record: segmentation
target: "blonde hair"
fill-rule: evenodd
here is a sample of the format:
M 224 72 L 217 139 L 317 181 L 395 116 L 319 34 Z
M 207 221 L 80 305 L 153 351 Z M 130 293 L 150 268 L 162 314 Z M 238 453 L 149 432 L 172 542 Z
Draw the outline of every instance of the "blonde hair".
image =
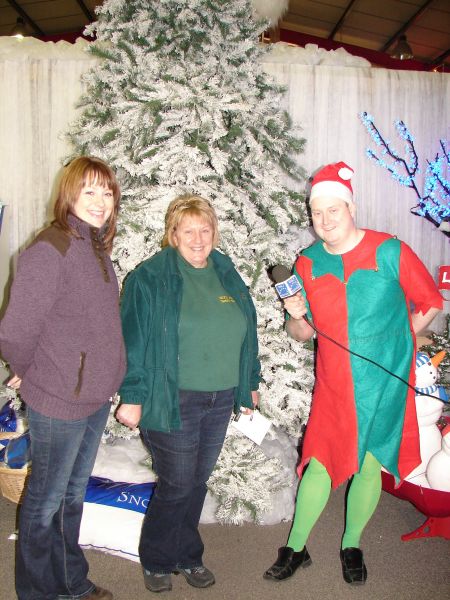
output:
M 175 247 L 173 236 L 183 218 L 186 216 L 197 217 L 206 221 L 210 224 L 213 229 L 213 248 L 217 246 L 219 242 L 218 222 L 216 213 L 209 201 L 197 195 L 189 194 L 185 194 L 177 197 L 170 203 L 165 218 L 165 233 L 161 245 L 163 248 L 167 246 Z
M 113 192 L 114 206 L 112 213 L 108 220 L 108 224 L 103 239 L 104 250 L 110 253 L 115 233 L 121 193 L 118 182 L 112 169 L 101 159 L 89 156 L 81 156 L 71 161 L 69 165 L 65 167 L 63 175 L 59 182 L 56 202 L 54 208 L 54 224 L 67 233 L 74 236 L 78 235 L 70 226 L 68 222 L 68 215 L 73 212 L 73 208 L 84 186 L 94 183 L 109 189 Z

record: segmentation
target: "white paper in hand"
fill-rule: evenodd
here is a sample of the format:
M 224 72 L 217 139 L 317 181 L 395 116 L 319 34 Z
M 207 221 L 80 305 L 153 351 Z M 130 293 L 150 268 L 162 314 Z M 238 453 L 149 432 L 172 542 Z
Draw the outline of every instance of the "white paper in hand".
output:
M 271 421 L 265 417 L 256 409 L 253 413 L 248 415 L 243 413 L 240 413 L 238 420 L 233 420 L 232 425 L 257 444 L 260 445 L 268 431 L 271 425 Z

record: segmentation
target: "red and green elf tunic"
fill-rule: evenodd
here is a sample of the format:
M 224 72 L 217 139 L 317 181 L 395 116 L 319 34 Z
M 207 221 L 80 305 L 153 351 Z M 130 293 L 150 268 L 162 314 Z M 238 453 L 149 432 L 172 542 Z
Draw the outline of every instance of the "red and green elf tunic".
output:
M 316 328 L 354 352 L 370 359 L 414 385 L 415 339 L 412 329 L 410 311 L 426 313 L 430 307 L 442 308 L 442 299 L 432 278 L 421 261 L 407 245 L 388 234 L 366 230 L 363 239 L 353 250 L 341 255 L 329 254 L 320 241 L 303 251 L 295 265 L 295 272 L 303 286 L 310 317 Z M 319 334 L 316 364 L 316 379 L 311 410 L 303 445 L 302 460 L 298 470 L 300 477 L 305 464 L 314 456 L 326 468 L 335 488 L 359 470 L 368 450 L 380 463 L 398 479 L 404 479 L 420 461 L 419 436 L 413 391 L 401 381 L 374 365 L 349 353 Z

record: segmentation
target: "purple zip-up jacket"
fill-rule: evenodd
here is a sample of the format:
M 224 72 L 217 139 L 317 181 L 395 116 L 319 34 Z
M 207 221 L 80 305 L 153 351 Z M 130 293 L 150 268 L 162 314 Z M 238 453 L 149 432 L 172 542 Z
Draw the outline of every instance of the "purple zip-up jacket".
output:
M 25 403 L 41 414 L 66 420 L 73 420 L 86 417 L 94 413 L 111 398 L 119 388 L 126 370 L 126 364 L 119 312 L 119 288 L 110 258 L 104 251 L 101 236 L 102 231 L 71 215 L 68 222 L 79 234 L 80 238 L 68 235 L 54 225 L 42 231 L 33 242 L 19 257 L 18 270 L 11 291 L 11 298 L 5 315 L 0 324 L 0 352 L 11 368 L 22 380 L 20 391 Z

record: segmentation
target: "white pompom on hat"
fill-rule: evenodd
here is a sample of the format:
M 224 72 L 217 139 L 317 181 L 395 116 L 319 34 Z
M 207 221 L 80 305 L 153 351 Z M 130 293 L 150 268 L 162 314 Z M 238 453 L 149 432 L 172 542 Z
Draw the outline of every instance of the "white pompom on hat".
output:
M 318 171 L 314 176 L 311 189 L 310 198 L 310 203 L 315 198 L 322 196 L 332 196 L 343 200 L 348 203 L 353 202 L 353 191 L 350 180 L 354 172 L 353 169 L 343 162 L 339 162 L 327 165 Z

